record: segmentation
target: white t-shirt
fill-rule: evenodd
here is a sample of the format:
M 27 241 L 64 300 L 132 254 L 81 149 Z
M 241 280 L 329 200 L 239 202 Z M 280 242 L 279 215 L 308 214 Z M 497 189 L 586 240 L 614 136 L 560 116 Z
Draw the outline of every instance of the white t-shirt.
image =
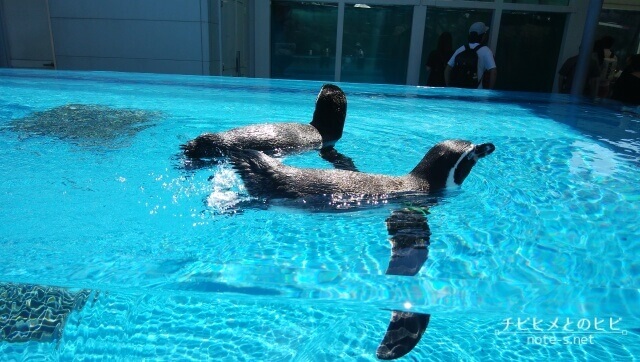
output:
M 478 77 L 482 76 L 486 70 L 490 70 L 497 67 L 496 66 L 492 51 L 486 46 L 481 47 L 477 52 L 478 58 Z M 463 45 L 454 52 L 448 63 L 449 66 L 453 67 L 455 63 L 455 59 L 458 54 L 465 50 L 465 46 Z M 480 43 L 470 43 L 469 45 L 471 49 L 475 49 Z M 477 89 L 483 89 L 482 83 L 481 81 Z
M 603 84 L 608 84 L 614 77 L 617 66 L 617 57 L 612 53 L 610 49 L 604 49 L 604 56 L 603 63 L 601 67 L 601 72 L 600 79 Z

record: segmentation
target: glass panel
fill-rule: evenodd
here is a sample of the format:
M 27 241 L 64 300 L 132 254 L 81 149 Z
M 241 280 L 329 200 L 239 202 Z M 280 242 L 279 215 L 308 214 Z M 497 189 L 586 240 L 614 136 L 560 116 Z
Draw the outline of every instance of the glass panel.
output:
M 221 56 L 223 65 L 221 75 L 226 76 L 246 76 L 247 72 L 248 56 L 249 51 L 246 31 L 248 19 L 247 4 L 241 1 L 236 0 L 226 2 L 224 6 L 220 8 L 222 25 L 219 27 L 222 33 Z M 210 40 L 216 43 L 217 28 L 217 24 L 209 23 L 210 31 Z M 211 74 L 219 74 L 217 62 L 211 62 Z M 210 6 L 210 16 L 213 16 L 213 10 Z M 211 46 L 211 51 L 216 51 L 215 47 Z M 214 59 L 215 54 L 211 59 Z
M 618 67 L 622 70 L 625 66 L 627 57 L 638 53 L 640 49 L 639 39 L 640 33 L 640 12 L 636 11 L 627 11 L 607 9 L 602 9 L 600 15 L 599 23 L 596 32 L 596 39 L 600 39 L 604 36 L 610 36 L 614 38 L 613 51 L 618 59 Z
M 333 81 L 335 72 L 335 57 L 338 9 L 336 4 L 310 3 L 305 2 L 297 3 L 281 1 L 273 1 L 271 7 L 271 77 L 276 78 L 301 79 Z
M 432 81 L 436 81 L 440 76 L 432 73 L 434 67 L 429 67 L 432 69 L 427 71 L 427 63 L 430 55 L 438 46 L 438 40 L 441 34 L 448 31 L 452 36 L 452 49 L 448 56 L 440 57 L 435 52 L 432 59 L 447 58 L 444 62 L 447 62 L 453 51 L 467 42 L 469 28 L 474 22 L 481 21 L 489 25 L 491 24 L 492 14 L 491 10 L 450 9 L 444 8 L 436 8 L 428 7 L 427 12 L 422 54 L 422 64 L 419 84 L 426 85 L 429 78 L 429 74 L 433 76 Z M 438 83 L 429 85 L 439 86 Z
M 346 4 L 345 11 L 341 80 L 355 82 L 405 84 L 406 80 L 413 11 L 413 6 L 373 6 L 358 4 L 354 5 Z
M 569 4 L 569 0 L 504 0 L 505 3 L 531 4 L 546 5 L 553 5 L 566 6 Z
M 559 13 L 525 12 L 514 12 L 504 11 L 502 17 L 499 38 L 495 54 L 497 69 L 496 89 L 544 92 L 551 92 L 556 75 L 555 72 L 564 31 L 566 15 Z

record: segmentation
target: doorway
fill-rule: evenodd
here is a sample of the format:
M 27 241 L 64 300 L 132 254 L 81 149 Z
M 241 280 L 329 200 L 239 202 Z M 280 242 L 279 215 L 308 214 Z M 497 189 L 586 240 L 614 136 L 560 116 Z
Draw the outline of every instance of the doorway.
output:
M 220 0 L 220 28 L 221 36 L 220 43 L 221 59 L 222 63 L 221 70 L 221 75 L 226 76 L 247 76 L 248 66 L 248 50 L 247 37 L 248 17 L 247 2 L 244 0 Z

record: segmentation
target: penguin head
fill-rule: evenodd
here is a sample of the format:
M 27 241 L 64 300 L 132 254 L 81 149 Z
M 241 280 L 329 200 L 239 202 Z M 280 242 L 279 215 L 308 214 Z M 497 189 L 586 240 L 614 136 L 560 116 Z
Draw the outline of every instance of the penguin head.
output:
M 317 97 L 315 109 L 312 120 L 310 124 L 316 128 L 322 137 L 323 143 L 323 148 L 329 146 L 333 146 L 342 136 L 347 110 L 347 102 L 345 94 L 338 86 L 331 84 L 324 84 Z
M 447 187 L 460 186 L 463 182 L 479 159 L 491 154 L 495 150 L 495 146 L 491 143 L 487 143 L 476 145 L 468 141 L 462 140 L 448 140 L 438 144 L 431 148 L 418 165 L 411 171 L 410 175 L 427 180 L 431 190 L 441 189 Z

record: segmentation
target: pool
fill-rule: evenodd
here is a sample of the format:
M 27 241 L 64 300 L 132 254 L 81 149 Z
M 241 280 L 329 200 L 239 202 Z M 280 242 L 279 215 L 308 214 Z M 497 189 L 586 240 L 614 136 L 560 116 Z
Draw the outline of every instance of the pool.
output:
M 243 207 L 248 196 L 239 177 L 227 162 L 195 170 L 183 168 L 178 146 L 205 131 L 214 132 L 254 123 L 285 121 L 309 122 L 321 82 L 162 75 L 0 69 L 0 244 L 0 322 L 6 327 L 26 300 L 44 299 L 36 313 L 22 323 L 43 323 L 41 337 L 0 340 L 1 359 L 69 359 L 271 361 L 376 361 L 375 351 L 389 323 L 390 309 L 432 314 L 428 329 L 415 348 L 400 361 L 570 359 L 632 360 L 640 351 L 640 117 L 624 110 L 618 103 L 581 101 L 555 95 L 340 83 L 349 100 L 345 133 L 335 148 L 352 158 L 360 171 L 401 176 L 411 170 L 432 145 L 449 138 L 495 143 L 496 151 L 477 164 L 463 185 L 430 209 L 431 242 L 428 260 L 415 277 L 385 275 L 390 252 L 385 220 L 398 205 L 391 203 L 344 212 L 304 210 L 283 206 Z M 314 151 L 283 158 L 286 164 L 303 167 L 330 168 Z M 50 310 L 62 309 L 55 325 Z

